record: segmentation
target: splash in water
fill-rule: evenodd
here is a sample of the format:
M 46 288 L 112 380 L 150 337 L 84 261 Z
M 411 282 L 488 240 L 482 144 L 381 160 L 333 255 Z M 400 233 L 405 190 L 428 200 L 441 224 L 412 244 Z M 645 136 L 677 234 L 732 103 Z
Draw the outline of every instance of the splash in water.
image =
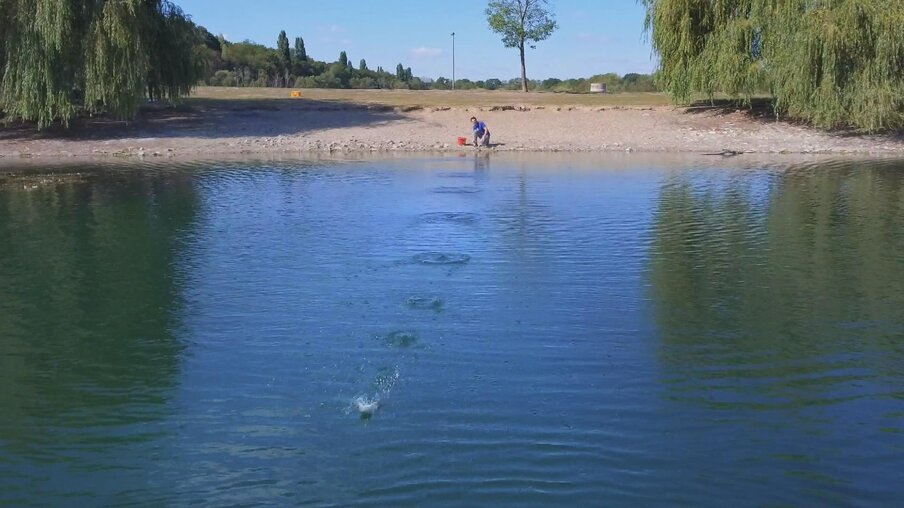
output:
M 378 395 L 373 398 L 369 398 L 363 394 L 354 399 L 353 404 L 354 408 L 358 411 L 360 418 L 364 419 L 368 419 L 372 417 L 380 407 L 380 399 Z
M 376 412 L 381 408 L 385 399 L 394 387 L 400 376 L 400 372 L 398 367 L 384 367 L 379 370 L 372 384 L 377 392 L 373 397 L 362 394 L 355 397 L 352 401 L 350 409 L 356 411 L 359 416 L 362 420 L 367 420 L 373 417 Z
M 387 396 L 395 385 L 401 375 L 398 367 L 382 367 L 373 382 L 373 386 L 382 396 Z

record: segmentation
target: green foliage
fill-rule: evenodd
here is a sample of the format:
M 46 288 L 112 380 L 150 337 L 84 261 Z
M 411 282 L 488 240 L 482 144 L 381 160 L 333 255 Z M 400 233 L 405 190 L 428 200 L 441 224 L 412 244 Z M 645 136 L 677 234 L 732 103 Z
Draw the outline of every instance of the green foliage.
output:
M 279 34 L 277 40 L 277 51 L 279 55 L 281 61 L 285 63 L 287 66 L 291 59 L 291 51 L 290 53 L 288 38 L 285 31 L 283 29 Z
M 225 86 L 229 87 L 236 86 L 237 82 L 235 73 L 231 71 L 223 70 L 219 70 L 214 73 L 214 75 L 208 79 L 209 84 L 213 86 Z
M 340 54 L 338 61 L 343 67 L 347 67 L 349 62 L 347 55 L 345 51 L 341 51 Z
M 621 78 L 622 90 L 630 92 L 652 92 L 656 91 L 652 76 L 648 75 L 633 73 L 628 73 Z
M 279 58 L 276 51 L 265 46 L 248 41 L 233 43 L 227 41 L 223 43 L 222 65 L 225 69 L 233 71 L 236 77 L 236 86 L 266 86 L 271 83 L 275 84 L 279 77 Z
M 0 43 L 2 70 L 0 77 L 0 105 L 8 118 L 35 121 L 42 128 L 60 120 L 65 125 L 80 111 L 95 113 L 109 112 L 120 118 L 132 118 L 146 97 L 175 100 L 188 93 L 202 74 L 207 42 L 180 9 L 167 0 L 97 0 L 90 2 L 78 0 L 0 0 Z
M 307 60 L 307 55 L 303 39 L 302 37 L 295 37 L 294 54 L 294 58 L 298 61 L 303 61 Z
M 282 72 L 282 82 L 283 86 L 289 86 L 289 77 L 292 65 L 292 53 L 289 47 L 289 41 L 285 31 L 284 30 L 279 33 L 277 44 L 277 53 L 280 69 Z
M 348 68 L 348 61 L 344 65 L 341 61 L 336 63 L 331 64 L 323 76 L 324 78 L 325 88 L 348 88 L 353 71 Z
M 368 70 L 367 65 L 365 59 L 361 59 L 359 65 L 359 70 L 362 71 L 366 71 Z
M 161 4 L 163 8 L 158 16 L 150 16 L 151 22 L 156 26 L 156 30 L 152 30 L 149 40 L 149 66 L 147 86 L 147 94 L 151 99 L 177 101 L 190 93 L 192 88 L 196 86 L 208 67 L 211 52 L 207 43 L 215 44 L 219 41 L 209 41 L 198 32 L 197 28 L 183 12 L 170 4 Z M 120 117 L 132 117 L 138 110 L 121 112 Z
M 400 62 L 396 68 L 396 72 L 395 76 L 398 81 L 406 83 L 410 83 L 413 78 L 412 71 L 410 67 L 406 68 Z
M 525 59 L 525 45 L 534 42 L 538 42 L 549 38 L 558 26 L 553 16 L 548 9 L 548 0 L 491 0 L 485 12 L 491 30 L 501 35 L 504 46 L 510 48 L 518 48 L 521 62 L 522 87 L 523 91 L 528 92 Z
M 484 88 L 488 90 L 495 90 L 503 87 L 503 84 L 501 80 L 494 78 L 485 81 Z
M 350 79 L 349 84 L 350 87 L 356 89 L 375 89 L 379 87 L 375 79 L 366 76 L 364 77 L 355 77 Z
M 438 90 L 447 90 L 451 89 L 451 81 L 447 78 L 440 76 L 433 82 L 431 88 Z
M 695 93 L 713 94 L 721 92 L 748 102 L 753 94 L 765 90 L 773 95 L 776 112 L 826 128 L 851 126 L 867 131 L 904 128 L 904 1 L 894 0 L 642 0 L 647 9 L 647 27 L 651 34 L 654 48 L 660 57 L 659 81 L 677 101 L 688 102 Z
M 203 42 L 206 47 L 212 51 L 216 52 L 220 52 L 222 49 L 221 41 L 221 37 L 217 37 L 212 34 L 205 28 L 201 26 L 195 27 L 195 29 L 199 39 Z
M 319 86 L 317 78 L 312 76 L 306 77 L 297 77 L 294 86 L 296 88 L 318 88 Z
M 502 41 L 506 48 L 522 48 L 526 42 L 537 42 L 547 39 L 558 26 L 552 15 L 547 9 L 548 0 L 491 0 L 485 12 L 491 29 L 502 36 Z

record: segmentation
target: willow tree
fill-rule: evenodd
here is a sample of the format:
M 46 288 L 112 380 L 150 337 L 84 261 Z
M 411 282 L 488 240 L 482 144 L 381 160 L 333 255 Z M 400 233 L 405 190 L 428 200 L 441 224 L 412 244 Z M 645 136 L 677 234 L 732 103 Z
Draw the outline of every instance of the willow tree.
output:
M 41 128 L 57 121 L 66 124 L 81 111 L 92 113 L 109 113 L 120 118 L 132 118 L 145 98 L 175 99 L 188 93 L 201 75 L 198 49 L 201 45 L 193 24 L 178 7 L 166 0 L 0 0 L 0 63 L 4 64 L 0 76 L 0 107 L 9 118 L 36 121 Z
M 525 54 L 526 46 L 533 42 L 537 42 L 547 39 L 558 27 L 553 15 L 549 10 L 548 0 L 491 0 L 485 12 L 491 30 L 501 35 L 504 46 L 508 48 L 518 48 L 520 56 L 522 92 L 529 92 L 526 73 Z
M 711 95 L 721 92 L 747 102 L 758 90 L 772 93 L 776 113 L 826 128 L 853 127 L 866 131 L 904 128 L 904 2 L 900 0 L 641 0 L 647 9 L 646 27 L 651 35 L 653 47 L 660 59 L 659 82 L 677 101 L 687 102 L 697 93 Z

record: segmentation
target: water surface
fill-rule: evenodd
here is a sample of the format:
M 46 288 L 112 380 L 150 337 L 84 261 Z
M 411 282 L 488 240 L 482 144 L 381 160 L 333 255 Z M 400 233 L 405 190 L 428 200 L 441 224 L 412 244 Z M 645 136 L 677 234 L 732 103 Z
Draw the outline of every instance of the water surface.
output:
M 608 156 L 536 158 L 471 156 L 330 162 L 244 162 L 77 168 L 79 176 L 38 185 L 6 183 L 0 195 L 0 505 L 368 505 L 379 506 L 894 505 L 904 494 L 904 166 L 893 161 L 740 168 L 650 163 Z

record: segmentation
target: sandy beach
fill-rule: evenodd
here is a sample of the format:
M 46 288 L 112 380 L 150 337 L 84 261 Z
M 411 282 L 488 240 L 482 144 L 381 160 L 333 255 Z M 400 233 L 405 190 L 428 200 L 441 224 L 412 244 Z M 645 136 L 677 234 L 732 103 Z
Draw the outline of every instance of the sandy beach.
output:
M 0 129 L 0 158 L 137 156 L 142 157 L 167 157 L 178 156 L 204 158 L 240 154 L 285 154 L 363 152 L 455 152 L 475 149 L 456 145 L 457 136 L 469 136 L 469 117 L 476 116 L 487 123 L 492 133 L 492 151 L 656 152 L 713 153 L 729 150 L 742 153 L 904 155 L 904 139 L 899 135 L 868 136 L 830 133 L 767 118 L 755 118 L 743 111 L 723 108 L 681 108 L 672 106 L 633 104 L 644 100 L 596 102 L 578 95 L 571 105 L 567 97 L 548 99 L 537 93 L 527 100 L 512 94 L 482 95 L 435 96 L 424 102 L 415 94 L 353 96 L 328 99 L 311 92 L 303 100 L 235 98 L 225 99 L 208 90 L 177 109 L 147 107 L 138 121 L 84 120 L 69 130 L 38 131 L 29 126 L 8 126 Z M 477 105 L 467 106 L 469 97 Z

